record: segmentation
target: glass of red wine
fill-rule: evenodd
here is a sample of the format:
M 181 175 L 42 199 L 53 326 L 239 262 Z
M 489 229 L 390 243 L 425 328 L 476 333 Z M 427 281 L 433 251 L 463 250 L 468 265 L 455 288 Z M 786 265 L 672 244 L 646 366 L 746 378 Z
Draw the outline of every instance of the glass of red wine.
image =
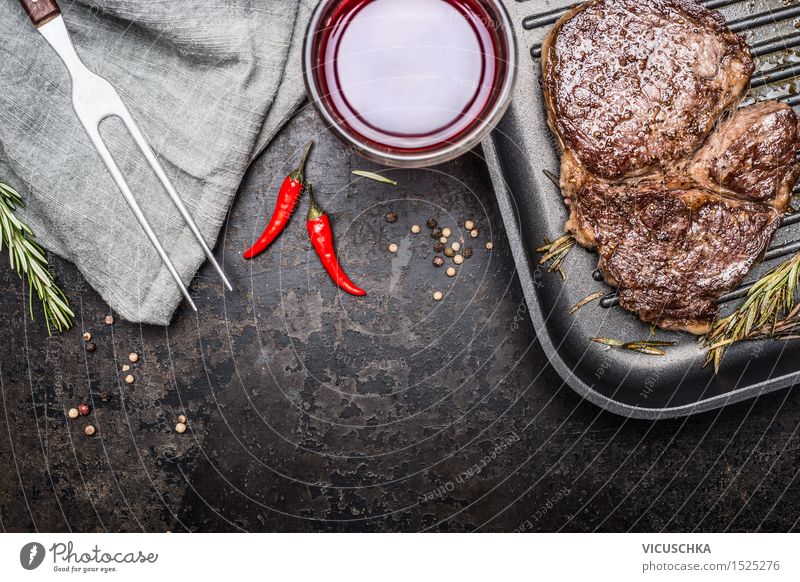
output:
M 386 165 L 404 167 L 431 166 L 455 158 L 480 142 L 500 119 L 510 103 L 516 76 L 517 56 L 516 43 L 508 14 L 500 0 L 323 0 L 313 14 L 305 40 L 303 60 L 305 82 L 310 98 L 332 131 L 366 157 Z

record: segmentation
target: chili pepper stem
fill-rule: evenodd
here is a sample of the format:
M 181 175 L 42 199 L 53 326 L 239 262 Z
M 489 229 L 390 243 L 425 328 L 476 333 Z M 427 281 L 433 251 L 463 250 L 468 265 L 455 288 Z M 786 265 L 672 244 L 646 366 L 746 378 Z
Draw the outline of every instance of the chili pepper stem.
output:
M 310 182 L 306 186 L 306 191 L 308 192 L 310 204 L 307 220 L 315 220 L 319 218 L 325 214 L 324 210 L 317 205 L 313 192 L 313 186 Z
M 314 141 L 311 141 L 306 147 L 304 154 L 299 164 L 296 169 L 292 171 L 289 175 L 292 179 L 302 183 L 304 180 L 304 176 L 306 163 L 310 153 L 314 145 Z

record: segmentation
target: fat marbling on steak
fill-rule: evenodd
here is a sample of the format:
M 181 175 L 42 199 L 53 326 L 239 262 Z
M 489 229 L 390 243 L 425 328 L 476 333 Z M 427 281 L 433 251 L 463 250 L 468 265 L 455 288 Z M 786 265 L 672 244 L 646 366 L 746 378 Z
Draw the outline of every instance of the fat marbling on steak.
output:
M 599 266 L 609 284 L 617 286 L 621 306 L 664 328 L 706 333 L 717 312 L 716 298 L 738 285 L 765 250 L 787 207 L 791 191 L 800 171 L 795 159 L 798 148 L 798 119 L 790 107 L 776 102 L 764 102 L 733 112 L 747 90 L 754 65 L 744 40 L 726 29 L 721 16 L 689 0 L 592 0 L 569 11 L 558 21 L 542 46 L 544 92 L 549 124 L 562 150 L 560 186 L 571 214 L 565 228 L 584 246 L 598 249 Z

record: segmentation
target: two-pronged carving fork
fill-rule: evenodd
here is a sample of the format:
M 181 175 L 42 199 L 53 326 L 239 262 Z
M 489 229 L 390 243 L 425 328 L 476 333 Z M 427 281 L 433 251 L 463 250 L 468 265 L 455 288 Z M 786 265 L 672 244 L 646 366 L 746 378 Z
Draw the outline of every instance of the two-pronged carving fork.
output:
M 153 151 L 116 90 L 108 81 L 89 70 L 80 60 L 72 43 L 56 0 L 20 0 L 33 24 L 60 57 L 68 69 L 72 82 L 72 98 L 74 110 L 105 165 L 146 234 L 191 307 L 196 311 L 196 306 L 169 257 L 143 214 L 139 205 L 113 157 L 101 137 L 99 127 L 103 120 L 115 116 L 120 118 L 171 198 L 176 207 L 228 289 L 233 289 L 192 217 L 180 198 Z

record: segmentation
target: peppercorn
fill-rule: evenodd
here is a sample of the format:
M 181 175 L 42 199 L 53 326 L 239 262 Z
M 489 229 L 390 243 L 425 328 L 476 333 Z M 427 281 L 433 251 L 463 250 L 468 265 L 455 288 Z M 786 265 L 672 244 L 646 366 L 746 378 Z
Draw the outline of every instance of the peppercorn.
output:
M 109 315 L 107 316 L 106 316 L 104 320 L 105 324 L 109 325 L 113 325 L 114 321 L 114 320 L 113 316 Z
M 452 249 L 457 252 L 460 250 L 460 243 L 456 242 L 453 242 L 451 246 Z
M 393 243 L 389 245 L 388 249 L 390 253 L 397 253 L 398 251 L 398 245 L 394 243 Z
M 139 358 L 138 354 L 134 353 L 130 353 L 132 354 L 129 354 L 128 358 L 130 362 L 135 363 L 137 362 Z
M 445 244 L 438 241 L 434 244 L 433 248 L 435 252 L 439 253 L 443 252 L 445 248 Z
M 386 213 L 385 218 L 388 223 L 395 223 L 398 219 L 398 217 L 396 213 L 390 211 Z
M 80 414 L 77 408 L 71 408 L 68 412 L 68 417 L 71 419 L 77 419 Z
M 83 403 L 78 406 L 78 410 L 81 415 L 83 416 L 87 416 L 90 414 L 91 410 L 90 406 L 85 403 Z
M 448 241 L 447 237 L 442 236 L 439 240 L 442 244 L 446 244 Z
M 450 228 L 444 227 L 446 228 L 442 229 L 442 235 L 443 237 L 447 237 L 449 238 L 452 234 L 452 232 Z
M 473 249 L 470 247 L 465 247 L 462 253 L 465 258 L 468 258 L 472 257 L 473 253 Z
M 442 237 L 442 230 L 438 228 L 433 228 L 431 232 L 431 237 L 435 239 L 438 239 Z
M 475 228 L 475 224 L 473 221 L 469 220 L 465 222 L 465 226 L 466 230 L 470 231 L 474 229 Z
M 462 255 L 458 254 L 459 255 L 455 255 L 453 259 L 455 264 L 458 265 L 462 264 L 464 259 Z
M 446 256 L 451 258 L 454 257 L 455 253 L 455 252 L 452 247 L 447 247 L 446 249 L 445 247 L 444 253 Z
M 175 427 L 175 431 L 180 434 L 184 433 L 186 430 L 186 424 L 178 422 Z
M 85 345 L 85 349 L 87 352 L 91 352 L 95 351 L 97 346 L 96 345 L 94 342 L 89 342 Z
M 493 243 L 490 241 L 486 243 L 485 248 L 488 250 L 492 250 L 493 248 Z
M 89 341 L 92 339 L 92 334 L 89 332 L 87 331 L 83 333 L 83 337 L 84 341 L 88 342 Z
M 478 229 L 474 229 L 470 232 L 470 236 L 473 238 L 477 238 L 479 236 L 479 232 Z
M 444 262 L 444 259 L 440 256 L 436 255 L 433 259 L 433 264 L 435 267 L 439 267 L 443 266 Z
M 124 364 L 121 369 L 122 369 L 123 372 L 129 371 L 130 369 L 130 365 L 126 364 Z
M 96 428 L 92 425 L 87 425 L 84 429 L 84 433 L 88 436 L 93 436 L 96 432 Z
M 441 301 L 443 298 L 443 293 L 439 291 L 435 291 L 433 295 L 433 299 L 436 301 Z
M 178 418 L 178 422 L 182 424 L 186 424 L 187 422 L 187 417 L 184 415 L 179 415 Z
M 101 391 L 100 397 L 101 401 L 105 402 L 109 402 L 112 398 L 112 396 L 111 392 L 107 391 L 103 391 L 102 393 Z
M 455 276 L 457 272 L 455 268 L 453 267 L 449 267 L 446 272 L 449 277 L 453 277 Z
M 421 228 L 420 226 L 415 224 L 411 227 L 411 231 L 413 234 L 417 234 L 421 232 Z
M 427 228 L 433 229 L 437 227 L 437 220 L 433 218 L 429 218 L 425 224 L 429 227 Z
M 125 382 L 129 384 L 133 384 L 135 381 L 135 380 L 134 376 L 129 374 L 125 378 Z

